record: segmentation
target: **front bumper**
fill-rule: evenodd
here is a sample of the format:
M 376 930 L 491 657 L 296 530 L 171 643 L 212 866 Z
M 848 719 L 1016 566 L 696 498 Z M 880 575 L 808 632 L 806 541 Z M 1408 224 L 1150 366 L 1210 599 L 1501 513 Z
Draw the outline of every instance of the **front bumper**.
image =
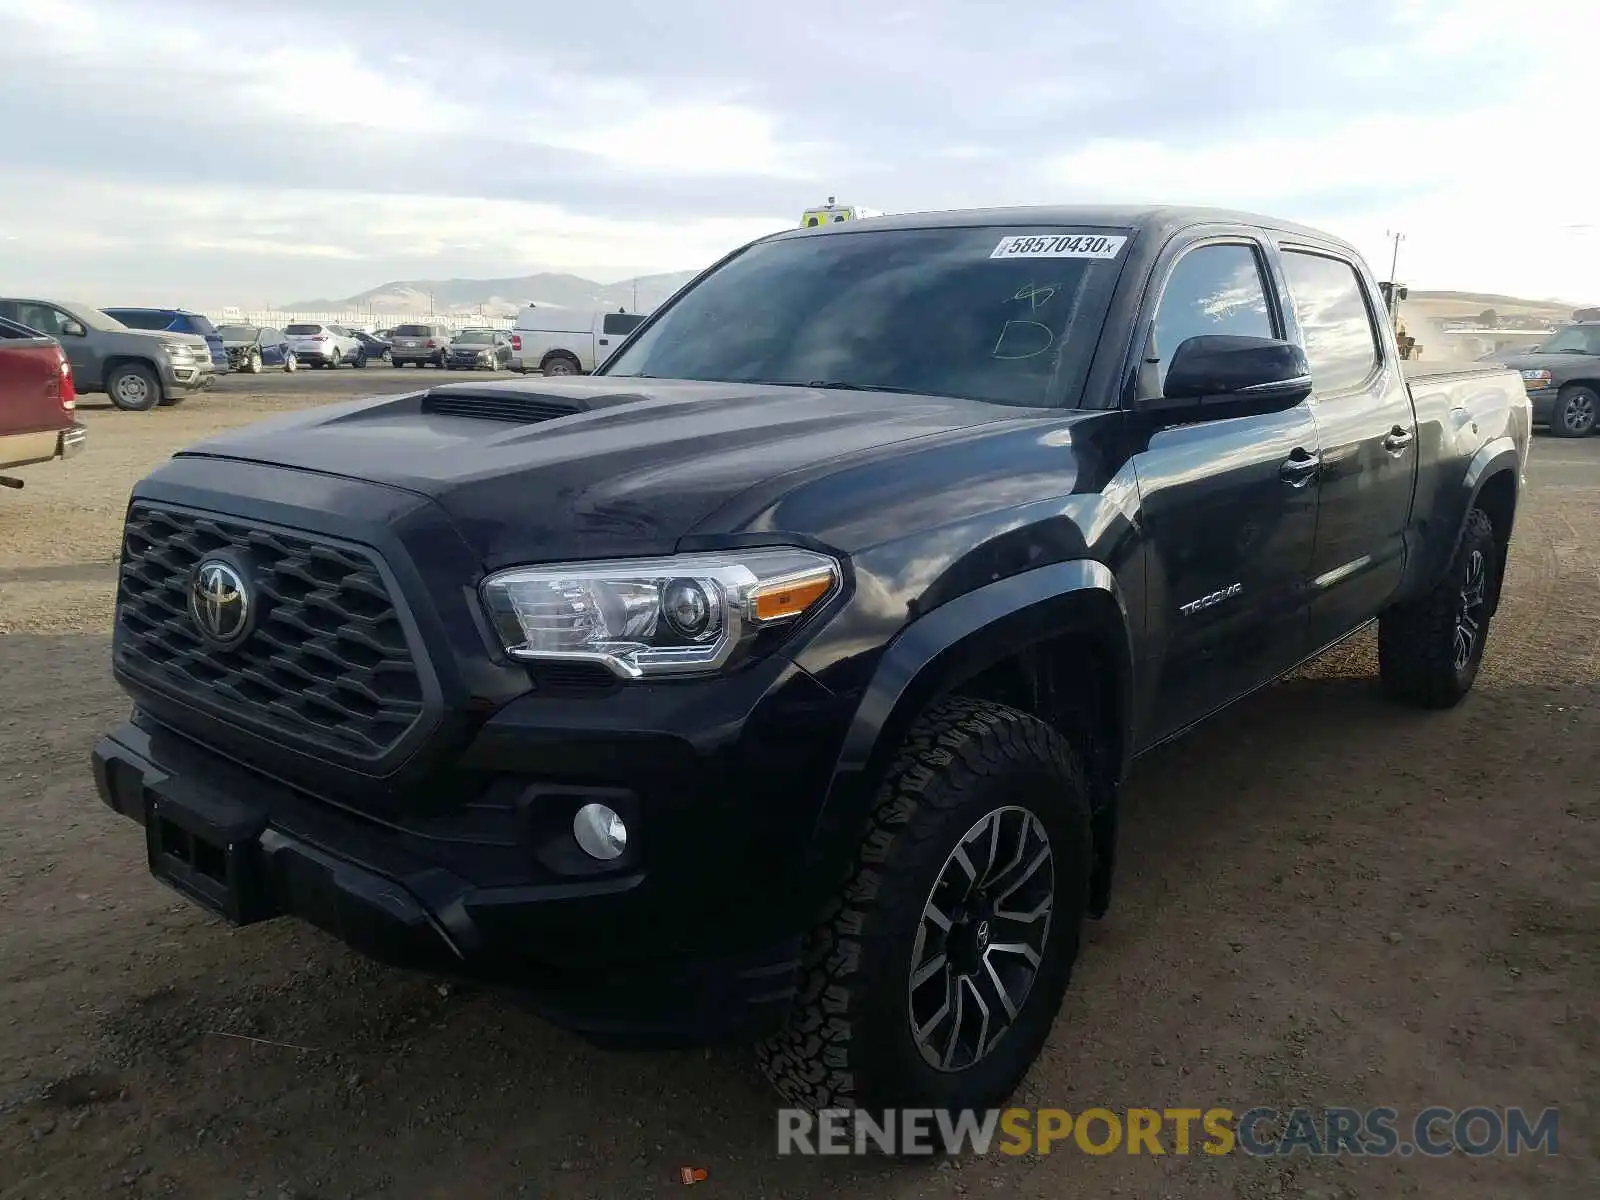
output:
M 509 990 L 557 1025 L 589 1034 L 647 1034 L 692 1043 L 759 1037 L 778 1028 L 794 994 L 801 940 L 795 935 L 739 950 L 613 958 L 602 953 L 609 944 L 634 941 L 629 929 L 659 917 L 663 901 L 640 870 L 587 883 L 482 885 L 427 855 L 426 842 L 262 778 L 136 713 L 134 719 L 100 740 L 93 752 L 94 776 L 103 802 L 144 827 L 147 861 L 152 873 L 187 898 L 239 925 L 287 915 L 304 919 L 374 959 L 395 966 L 468 979 Z
M 1532 410 L 1532 419 L 1535 424 L 1548 425 L 1552 418 L 1559 390 L 1556 386 L 1546 388 L 1528 389 L 1527 394 Z
M 215 383 L 216 373 L 209 360 L 189 362 L 177 362 L 169 360 L 161 367 L 162 381 L 168 391 L 192 392 L 209 389 Z
M 475 354 L 466 355 L 456 354 L 450 354 L 447 358 L 447 365 L 457 368 L 476 369 L 495 369 L 496 365 L 494 358 Z

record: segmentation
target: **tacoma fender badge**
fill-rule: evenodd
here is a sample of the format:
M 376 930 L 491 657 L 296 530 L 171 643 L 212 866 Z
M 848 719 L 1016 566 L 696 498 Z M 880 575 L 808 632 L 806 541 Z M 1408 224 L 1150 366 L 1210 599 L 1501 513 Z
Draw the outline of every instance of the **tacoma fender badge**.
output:
M 1193 615 L 1222 603 L 1227 600 L 1240 594 L 1243 589 L 1242 583 L 1236 582 L 1226 587 L 1180 606 L 1179 611 L 1185 615 Z

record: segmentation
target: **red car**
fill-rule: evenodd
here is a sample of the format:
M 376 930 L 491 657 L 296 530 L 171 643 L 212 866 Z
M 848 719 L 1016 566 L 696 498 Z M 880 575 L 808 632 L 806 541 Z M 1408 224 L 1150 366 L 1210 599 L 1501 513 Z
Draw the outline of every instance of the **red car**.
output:
M 75 420 L 75 389 L 70 362 L 56 340 L 26 326 L 0 317 L 0 472 L 23 466 L 73 456 L 83 448 L 87 430 Z M 0 473 L 0 486 L 22 488 L 23 480 Z

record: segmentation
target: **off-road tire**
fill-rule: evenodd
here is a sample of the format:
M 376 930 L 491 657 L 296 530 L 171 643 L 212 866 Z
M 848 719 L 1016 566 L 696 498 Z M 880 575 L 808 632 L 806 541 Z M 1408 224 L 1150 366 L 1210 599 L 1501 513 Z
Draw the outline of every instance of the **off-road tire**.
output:
M 1600 393 L 1593 388 L 1583 385 L 1572 384 L 1562 388 L 1558 394 L 1549 422 L 1549 430 L 1553 436 L 1576 438 L 1591 435 L 1600 425 Z
M 846 883 L 808 939 L 797 998 L 784 1030 L 759 1048 L 762 1070 L 789 1103 L 810 1109 L 989 1108 L 1011 1095 L 1044 1045 L 1076 961 L 1092 866 L 1088 789 L 1078 757 L 1065 739 L 1030 715 L 1001 705 L 957 698 L 940 702 L 916 721 L 886 772 Z M 960 1072 L 937 1071 L 923 1060 L 910 1029 L 908 988 L 914 942 L 931 890 L 957 843 L 984 815 L 1003 807 L 1025 807 L 1048 832 L 1055 876 L 1050 926 L 1036 977 L 1009 1030 L 987 1055 Z
M 1492 618 L 1498 602 L 1501 576 L 1499 547 L 1491 521 L 1485 512 L 1476 508 L 1471 511 L 1446 574 L 1427 595 L 1390 608 L 1380 617 L 1378 645 L 1381 684 L 1388 697 L 1409 706 L 1433 710 L 1454 707 L 1470 690 L 1480 668 Z M 1463 580 L 1474 554 L 1481 554 L 1485 584 L 1480 626 L 1465 664 L 1458 669 L 1455 659 L 1458 616 L 1462 610 Z

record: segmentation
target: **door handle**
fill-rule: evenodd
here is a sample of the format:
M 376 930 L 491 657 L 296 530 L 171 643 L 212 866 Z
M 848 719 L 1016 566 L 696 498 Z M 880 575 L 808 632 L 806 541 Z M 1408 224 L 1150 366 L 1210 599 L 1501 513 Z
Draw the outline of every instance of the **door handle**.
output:
M 1395 425 L 1383 441 L 1384 448 L 1391 453 L 1397 454 L 1404 451 L 1411 444 L 1414 436 L 1411 431 L 1400 426 Z
M 1302 448 L 1296 448 L 1290 456 L 1280 465 L 1280 478 L 1292 487 L 1301 488 L 1307 485 L 1315 478 L 1321 463 L 1320 456 L 1308 453 Z

